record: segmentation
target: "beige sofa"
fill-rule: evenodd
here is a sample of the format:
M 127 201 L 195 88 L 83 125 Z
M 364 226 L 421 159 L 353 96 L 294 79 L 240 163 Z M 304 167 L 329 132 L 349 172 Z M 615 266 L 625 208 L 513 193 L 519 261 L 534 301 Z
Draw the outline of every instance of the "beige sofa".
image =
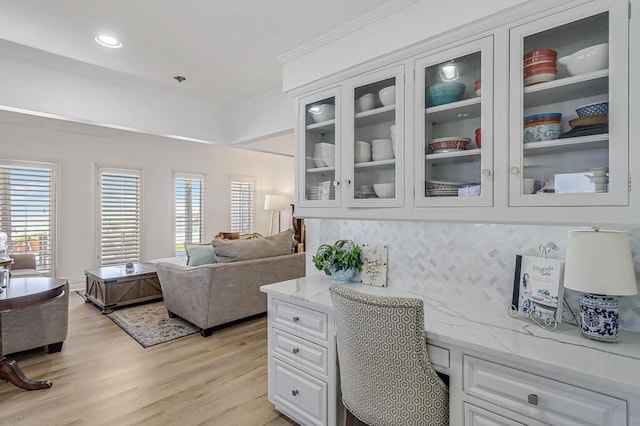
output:
M 231 322 L 265 312 L 267 308 L 266 295 L 260 292 L 261 285 L 302 277 L 305 275 L 305 254 L 301 253 L 270 256 L 271 248 L 267 247 L 271 236 L 254 240 L 214 240 L 217 262 L 198 266 L 189 266 L 166 262 L 161 262 L 155 265 L 162 289 L 164 302 L 170 316 L 178 316 L 202 329 L 201 335 L 205 337 L 210 335 L 215 327 Z
M 46 346 L 49 353 L 60 352 L 67 336 L 68 328 L 69 294 L 69 283 L 64 286 L 64 295 L 42 304 L 2 314 L 2 348 L 3 354 L 8 354 Z M 30 253 L 10 255 L 14 260 L 11 271 L 11 278 L 34 276 L 40 275 L 36 269 L 35 255 Z

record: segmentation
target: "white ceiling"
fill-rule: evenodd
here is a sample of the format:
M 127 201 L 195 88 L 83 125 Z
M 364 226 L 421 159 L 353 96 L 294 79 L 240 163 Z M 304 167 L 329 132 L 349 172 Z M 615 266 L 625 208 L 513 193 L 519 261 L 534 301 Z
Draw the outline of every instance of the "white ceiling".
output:
M 0 5 L 0 38 L 16 43 L 144 79 L 171 90 L 182 90 L 187 95 L 200 96 L 222 105 L 230 105 L 279 87 L 281 83 L 281 68 L 277 57 L 394 0 L 108 0 L 1 0 Z M 121 49 L 109 49 L 96 44 L 93 38 L 102 31 L 118 36 L 124 45 Z M 180 84 L 172 78 L 181 74 L 188 79 Z

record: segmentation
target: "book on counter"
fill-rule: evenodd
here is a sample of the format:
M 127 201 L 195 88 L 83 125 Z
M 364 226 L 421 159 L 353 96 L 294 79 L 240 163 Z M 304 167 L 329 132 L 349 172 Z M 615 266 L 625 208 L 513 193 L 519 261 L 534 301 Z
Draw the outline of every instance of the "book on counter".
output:
M 541 257 L 517 255 L 516 260 L 513 291 L 512 304 L 519 312 L 530 313 L 534 310 L 540 313 L 542 320 L 553 318 L 560 324 L 562 316 L 563 284 L 564 262 L 560 260 Z

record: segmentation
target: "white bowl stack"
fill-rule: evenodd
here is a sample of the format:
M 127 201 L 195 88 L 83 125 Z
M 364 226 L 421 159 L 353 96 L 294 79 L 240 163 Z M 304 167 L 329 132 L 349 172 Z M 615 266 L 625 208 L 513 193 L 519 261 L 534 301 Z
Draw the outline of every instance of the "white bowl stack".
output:
M 316 167 L 331 167 L 335 166 L 335 145 L 325 142 L 319 142 L 314 145 L 313 160 Z
M 375 139 L 371 141 L 372 145 L 372 157 L 374 161 L 379 161 L 393 159 L 395 158 L 392 141 L 391 139 Z
M 608 167 L 596 167 L 585 170 L 585 175 L 594 185 L 594 189 L 596 193 L 608 192 L 609 176 Z
M 371 161 L 372 155 L 372 150 L 371 143 L 364 141 L 356 141 L 354 148 L 354 155 L 355 163 L 363 163 Z

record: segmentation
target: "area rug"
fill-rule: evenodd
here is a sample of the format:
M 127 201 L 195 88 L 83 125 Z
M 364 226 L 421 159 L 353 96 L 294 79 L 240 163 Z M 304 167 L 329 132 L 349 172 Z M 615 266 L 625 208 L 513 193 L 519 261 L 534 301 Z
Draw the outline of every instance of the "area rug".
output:
M 169 318 L 168 314 L 163 302 L 155 302 L 114 309 L 113 312 L 105 315 L 141 345 L 145 348 L 188 336 L 198 332 L 199 328 L 179 318 Z

